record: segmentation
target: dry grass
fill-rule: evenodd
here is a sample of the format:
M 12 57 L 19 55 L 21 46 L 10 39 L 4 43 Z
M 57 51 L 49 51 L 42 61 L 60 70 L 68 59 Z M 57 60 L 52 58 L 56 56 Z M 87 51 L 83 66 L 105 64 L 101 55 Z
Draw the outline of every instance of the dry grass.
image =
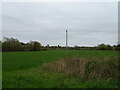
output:
M 55 72 L 59 72 L 66 73 L 71 76 L 76 76 L 80 77 L 84 79 L 90 80 L 91 79 L 108 79 L 116 77 L 117 75 L 118 70 L 117 65 L 117 60 L 113 61 L 109 59 L 111 58 L 103 58 L 103 60 L 88 60 L 77 58 L 69 58 L 65 59 L 64 58 L 60 59 L 51 63 L 48 64 L 43 67 L 44 69 Z

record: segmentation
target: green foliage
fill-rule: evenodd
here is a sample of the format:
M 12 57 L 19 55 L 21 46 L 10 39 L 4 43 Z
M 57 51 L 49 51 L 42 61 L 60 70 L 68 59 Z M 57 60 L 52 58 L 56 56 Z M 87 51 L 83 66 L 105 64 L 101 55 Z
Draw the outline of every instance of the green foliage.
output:
M 35 41 L 29 41 L 31 42 L 27 43 L 27 47 L 28 51 L 39 51 L 41 48 L 41 44 L 39 42 Z
M 118 88 L 117 81 L 115 78 L 110 78 L 107 80 L 102 79 L 100 80 L 84 80 L 76 76 L 71 76 L 65 73 L 62 73 L 54 72 L 51 70 L 45 70 L 44 67 L 46 64 L 51 63 L 56 60 L 60 58 L 65 58 L 65 50 L 49 50 L 47 51 L 26 52 L 3 52 L 3 88 L 96 88 Z M 113 65 L 110 67 L 114 67 L 115 62 L 114 61 L 114 57 L 117 57 L 118 55 L 117 51 L 109 51 L 89 50 L 69 50 L 68 55 L 70 57 L 79 57 L 84 59 L 95 60 L 100 60 L 108 58 L 111 59 L 111 62 L 106 62 L 111 65 Z M 94 62 L 91 63 L 89 63 L 89 67 L 90 71 L 93 67 L 90 67 L 90 65 L 96 66 Z
M 19 40 L 12 38 L 6 38 L 5 36 L 4 41 L 2 44 L 2 50 L 5 51 L 39 51 L 41 48 L 41 44 L 39 42 L 35 41 L 30 41 L 30 42 L 26 44 L 22 42 L 19 41 Z
M 22 48 L 22 46 L 20 42 L 19 41 L 19 40 L 12 38 L 4 38 L 4 43 L 3 41 L 2 47 L 3 51 L 20 51 Z
M 41 43 L 40 43 L 36 41 L 31 41 L 27 43 L 20 42 L 19 40 L 12 38 L 7 38 L 5 37 L 3 42 L 2 43 L 2 47 L 3 47 L 2 51 L 36 51 L 45 50 L 49 50 L 54 49 L 52 50 L 59 49 L 66 49 L 66 47 L 63 47 L 59 45 L 57 46 L 50 46 L 48 43 L 47 46 L 42 46 Z M 106 44 L 100 44 L 100 45 L 93 47 L 79 46 L 75 45 L 74 47 L 68 47 L 69 50 L 120 50 L 120 45 L 115 45 L 111 46 Z M 1 40 L 0 42 L 1 44 Z
M 25 73 L 21 71 L 22 72 L 7 73 L 9 74 L 4 73 L 3 84 L 3 88 L 118 88 L 118 84 L 117 80 L 113 79 L 109 80 L 97 80 L 85 81 L 80 79 L 80 78 L 68 76 L 67 74 L 59 73 L 46 72 L 41 70 L 40 68 L 39 71 L 39 72 L 34 73 L 30 71 L 29 72 L 31 73 Z
M 0 39 L 0 53 L 2 50 L 2 41 Z
M 99 50 L 112 50 L 112 46 L 104 44 L 101 44 L 97 46 Z

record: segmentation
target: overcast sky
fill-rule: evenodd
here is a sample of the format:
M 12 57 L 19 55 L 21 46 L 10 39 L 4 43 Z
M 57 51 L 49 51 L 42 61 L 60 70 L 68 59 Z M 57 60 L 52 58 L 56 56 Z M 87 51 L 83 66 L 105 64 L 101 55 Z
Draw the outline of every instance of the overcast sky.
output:
M 3 37 L 11 37 L 16 38 L 21 41 L 23 42 L 27 42 L 31 40 L 35 40 L 40 42 L 43 45 L 48 45 L 46 44 L 53 45 L 59 45 L 64 46 L 65 44 L 65 31 L 67 28 L 69 35 L 68 45 L 71 46 L 77 45 L 82 46 L 95 46 L 101 43 L 112 44 L 110 45 L 117 44 L 118 38 L 118 9 L 117 2 L 115 3 L 111 2 L 88 2 L 76 2 L 72 3 L 68 2 L 61 2 L 57 3 L 53 2 L 40 2 L 36 3 L 32 2 L 31 3 L 27 2 L 28 3 L 22 2 L 13 2 L 5 3 L 5 1 L 2 5 L 2 11 L 3 9 L 2 15 L 3 15 L 2 19 L 3 29 Z

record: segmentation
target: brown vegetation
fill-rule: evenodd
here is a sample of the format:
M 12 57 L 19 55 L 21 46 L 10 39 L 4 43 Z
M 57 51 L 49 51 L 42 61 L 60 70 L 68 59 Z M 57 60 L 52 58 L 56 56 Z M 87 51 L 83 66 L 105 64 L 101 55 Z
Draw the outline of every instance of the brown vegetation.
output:
M 88 60 L 77 58 L 71 58 L 63 59 L 65 58 L 52 62 L 54 63 L 50 63 L 44 66 L 44 69 L 51 71 L 56 72 L 66 73 L 72 76 L 76 76 L 80 77 L 84 79 L 107 79 L 117 77 L 118 68 L 117 67 L 117 57 L 115 61 L 110 60 L 110 58 L 103 58 L 103 60 Z

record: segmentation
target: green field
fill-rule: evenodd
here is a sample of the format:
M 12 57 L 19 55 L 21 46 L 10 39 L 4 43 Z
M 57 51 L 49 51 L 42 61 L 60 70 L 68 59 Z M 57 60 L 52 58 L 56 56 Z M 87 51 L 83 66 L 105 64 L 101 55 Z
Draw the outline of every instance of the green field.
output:
M 117 77 L 115 77 L 104 79 L 92 79 L 88 80 L 81 78 L 76 75 L 69 75 L 68 73 L 60 72 L 55 71 L 51 69 L 46 69 L 47 65 L 48 65 L 56 61 L 61 58 L 66 58 L 66 52 L 65 50 L 45 50 L 47 51 L 25 52 L 3 52 L 2 54 L 3 78 L 2 77 L 3 83 L 3 88 L 117 88 L 118 86 Z M 111 64 L 111 67 L 117 60 L 118 52 L 116 51 L 109 50 L 104 51 L 94 50 L 70 50 L 68 51 L 68 55 L 67 57 L 79 57 L 80 59 L 87 60 L 96 60 L 100 61 L 104 60 L 109 59 L 109 62 L 107 63 Z

